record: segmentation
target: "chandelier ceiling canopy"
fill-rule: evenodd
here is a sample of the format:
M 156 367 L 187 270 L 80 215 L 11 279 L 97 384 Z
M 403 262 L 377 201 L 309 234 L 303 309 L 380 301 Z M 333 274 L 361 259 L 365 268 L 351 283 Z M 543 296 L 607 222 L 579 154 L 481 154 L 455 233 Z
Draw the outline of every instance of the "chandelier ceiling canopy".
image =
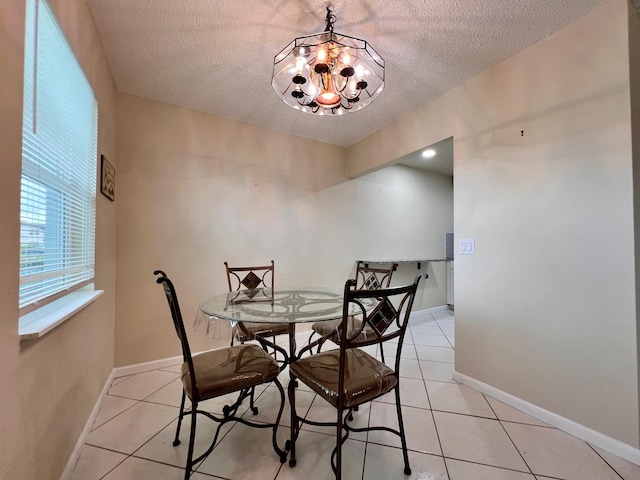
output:
M 277 95 L 288 105 L 304 112 L 316 115 L 339 115 L 359 110 L 373 101 L 384 89 L 384 61 L 365 40 L 334 32 L 336 17 L 327 5 L 326 27 L 324 32 L 295 39 L 274 57 L 272 85 Z

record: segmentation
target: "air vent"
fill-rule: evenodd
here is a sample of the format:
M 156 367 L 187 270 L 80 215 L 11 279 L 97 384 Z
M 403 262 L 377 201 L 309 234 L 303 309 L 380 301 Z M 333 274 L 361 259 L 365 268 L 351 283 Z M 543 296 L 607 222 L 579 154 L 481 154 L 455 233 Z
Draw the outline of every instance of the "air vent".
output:
M 447 232 L 449 233 L 445 233 L 445 255 L 446 259 L 453 259 L 454 257 L 454 235 L 455 234 Z

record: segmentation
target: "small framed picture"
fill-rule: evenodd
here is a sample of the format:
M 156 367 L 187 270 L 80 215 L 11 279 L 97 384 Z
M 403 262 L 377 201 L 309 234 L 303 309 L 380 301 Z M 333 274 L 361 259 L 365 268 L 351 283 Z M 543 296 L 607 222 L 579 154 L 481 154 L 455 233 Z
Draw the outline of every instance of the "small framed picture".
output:
M 112 166 L 104 155 L 101 155 L 101 193 L 106 196 L 109 200 L 114 201 L 115 199 L 115 192 L 116 172 L 114 167 Z

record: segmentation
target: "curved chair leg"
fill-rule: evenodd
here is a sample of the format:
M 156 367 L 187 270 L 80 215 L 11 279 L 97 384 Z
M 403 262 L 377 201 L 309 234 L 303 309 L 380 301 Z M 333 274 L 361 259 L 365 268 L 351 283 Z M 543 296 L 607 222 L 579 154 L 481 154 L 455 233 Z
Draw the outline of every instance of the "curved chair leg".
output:
M 288 395 L 290 407 L 290 438 L 284 448 L 289 451 L 289 466 L 293 468 L 296 464 L 295 444 L 298 433 L 299 426 L 297 418 L 295 399 L 295 385 L 296 383 L 295 376 L 290 375 L 290 381 L 288 387 Z
M 285 401 L 285 397 L 284 390 L 281 383 L 276 378 L 273 382 L 277 387 L 280 393 L 281 403 L 279 411 L 273 428 L 272 441 L 274 449 L 280 458 L 280 462 L 283 463 L 286 461 L 287 453 L 287 449 L 285 444 L 285 451 L 283 451 L 278 447 L 277 442 L 277 431 L 282 415 L 284 408 Z
M 400 399 L 399 384 L 397 384 L 395 388 L 396 405 L 398 420 L 400 436 L 403 454 L 404 462 L 404 472 L 407 476 L 411 474 L 411 470 L 409 464 L 405 432 L 403 422 Z
M 253 415 L 257 415 L 259 412 L 257 407 L 255 407 L 254 403 L 255 391 L 255 387 L 251 387 L 250 396 L 250 408 L 253 414 Z
M 342 453 L 342 445 L 344 441 L 342 437 L 343 421 L 343 410 L 339 407 L 337 410 L 337 429 L 336 436 L 337 442 L 336 451 L 336 455 L 335 476 L 336 480 L 341 480 Z
M 379 344 L 380 348 L 381 360 L 383 363 L 385 362 L 384 357 L 383 344 L 381 343 Z
M 180 410 L 176 432 L 175 438 L 173 442 L 173 446 L 176 446 L 180 444 L 179 436 L 181 427 L 181 425 L 184 415 L 184 409 L 186 397 L 186 393 L 184 389 L 183 388 Z
M 191 422 L 190 437 L 187 458 L 187 462 L 185 468 L 185 475 L 184 480 L 189 480 L 189 479 L 193 465 L 193 453 L 195 440 L 197 412 L 197 403 L 192 401 L 192 409 Z

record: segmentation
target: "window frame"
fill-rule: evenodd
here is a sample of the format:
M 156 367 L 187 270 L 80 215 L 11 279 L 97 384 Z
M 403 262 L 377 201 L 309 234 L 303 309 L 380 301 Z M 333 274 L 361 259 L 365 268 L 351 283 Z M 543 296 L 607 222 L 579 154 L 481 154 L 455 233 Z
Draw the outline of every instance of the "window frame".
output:
M 26 0 L 26 13 L 24 72 L 23 145 L 20 216 L 20 258 L 19 331 L 21 339 L 36 338 L 46 333 L 99 297 L 104 292 L 94 289 L 98 122 L 98 102 L 92 87 L 67 39 L 53 10 L 46 0 Z M 32 235 L 35 242 L 22 243 Z

